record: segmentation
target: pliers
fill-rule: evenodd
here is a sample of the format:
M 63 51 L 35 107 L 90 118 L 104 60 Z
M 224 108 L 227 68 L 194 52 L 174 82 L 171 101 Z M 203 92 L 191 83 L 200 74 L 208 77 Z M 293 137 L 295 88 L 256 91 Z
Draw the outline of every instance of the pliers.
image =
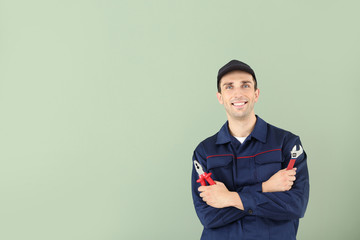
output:
M 199 176 L 199 178 L 196 182 L 200 183 L 202 186 L 206 186 L 206 184 L 205 180 L 211 185 L 215 185 L 215 182 L 212 180 L 211 175 L 213 173 L 208 173 L 204 172 L 202 167 L 198 161 L 196 160 L 194 160 L 194 165 L 197 172 Z

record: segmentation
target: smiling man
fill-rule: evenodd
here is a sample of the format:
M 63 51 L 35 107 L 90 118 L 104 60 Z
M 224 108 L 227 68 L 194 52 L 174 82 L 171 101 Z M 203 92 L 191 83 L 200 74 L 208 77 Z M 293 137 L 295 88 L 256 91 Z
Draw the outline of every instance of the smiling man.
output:
M 257 81 L 254 71 L 249 65 L 237 60 L 232 60 L 219 70 L 217 78 L 217 97 L 220 104 L 224 105 L 228 121 L 222 127 L 219 132 L 201 142 L 194 151 L 193 160 L 197 160 L 205 171 L 211 173 L 216 184 L 209 186 L 201 186 L 197 181 L 199 176 L 194 166 L 192 173 L 192 194 L 196 212 L 204 227 L 201 239 L 206 240 L 214 239 L 219 240 L 235 239 L 252 240 L 295 240 L 299 224 L 299 218 L 303 217 L 307 206 L 309 194 L 309 180 L 306 154 L 303 150 L 299 137 L 289 132 L 271 125 L 267 123 L 254 113 L 254 105 L 258 101 L 260 92 L 257 86 Z M 291 160 L 295 162 L 295 167 L 288 166 Z

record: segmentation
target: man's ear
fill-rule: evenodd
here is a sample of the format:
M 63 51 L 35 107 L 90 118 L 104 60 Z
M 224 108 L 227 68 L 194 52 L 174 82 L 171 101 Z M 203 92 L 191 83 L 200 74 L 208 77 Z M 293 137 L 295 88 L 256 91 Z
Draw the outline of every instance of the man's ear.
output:
M 259 97 L 260 91 L 258 88 L 255 92 L 255 102 L 257 102 Z
M 222 94 L 218 92 L 216 93 L 219 103 L 222 104 L 223 104 Z

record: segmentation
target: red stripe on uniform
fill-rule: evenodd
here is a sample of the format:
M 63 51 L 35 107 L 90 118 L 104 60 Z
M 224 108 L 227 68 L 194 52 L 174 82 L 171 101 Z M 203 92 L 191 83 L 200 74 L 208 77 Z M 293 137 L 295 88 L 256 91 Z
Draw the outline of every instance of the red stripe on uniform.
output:
M 249 156 L 237 157 L 237 159 L 244 158 L 249 158 L 254 157 L 261 154 L 274 151 L 281 151 L 281 149 L 272 149 L 274 150 L 269 150 L 255 154 L 256 155 Z
M 258 155 L 263 154 L 268 152 L 277 151 L 281 151 L 281 149 L 271 149 L 273 150 L 269 150 L 255 154 L 256 155 L 249 156 L 237 157 L 237 159 L 245 158 L 249 158 L 254 157 Z M 207 156 L 207 159 L 213 157 L 227 156 L 231 156 L 236 157 L 232 154 L 220 154 L 218 155 L 213 155 Z
M 225 156 L 233 156 L 234 158 L 234 155 L 232 154 L 222 154 L 218 155 L 213 155 L 207 156 L 207 159 L 211 157 Z

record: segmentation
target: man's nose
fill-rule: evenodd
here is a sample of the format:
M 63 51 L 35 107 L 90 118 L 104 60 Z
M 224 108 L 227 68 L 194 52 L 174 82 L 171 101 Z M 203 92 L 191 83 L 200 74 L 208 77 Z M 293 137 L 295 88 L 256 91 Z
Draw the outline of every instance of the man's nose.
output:
M 243 95 L 242 90 L 242 88 L 240 87 L 235 87 L 234 90 L 234 96 L 237 97 L 241 97 Z

